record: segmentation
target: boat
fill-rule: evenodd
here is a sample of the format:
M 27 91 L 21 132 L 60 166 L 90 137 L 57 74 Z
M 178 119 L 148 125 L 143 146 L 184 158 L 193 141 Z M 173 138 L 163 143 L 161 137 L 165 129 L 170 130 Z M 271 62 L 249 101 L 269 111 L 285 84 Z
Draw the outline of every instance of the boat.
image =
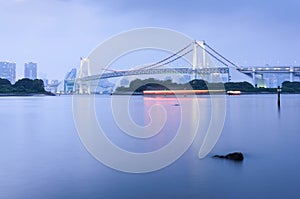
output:
M 241 91 L 227 91 L 227 94 L 230 95 L 241 95 Z

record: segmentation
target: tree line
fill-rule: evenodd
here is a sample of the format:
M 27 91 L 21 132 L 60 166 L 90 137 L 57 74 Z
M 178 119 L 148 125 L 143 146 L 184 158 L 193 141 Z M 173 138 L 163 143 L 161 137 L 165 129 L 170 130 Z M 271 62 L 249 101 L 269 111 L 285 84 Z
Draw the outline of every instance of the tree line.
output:
M 46 92 L 44 88 L 44 84 L 43 80 L 37 79 L 33 80 L 26 78 L 21 79 L 16 82 L 15 84 L 11 84 L 11 83 L 9 80 L 0 78 L 0 93 L 3 94 L 48 94 L 48 92 Z
M 129 87 L 125 87 L 123 86 L 116 88 L 116 93 L 128 92 L 132 92 L 141 93 L 145 90 L 185 90 L 183 89 L 192 90 L 216 90 L 235 91 L 239 91 L 247 93 L 260 93 L 264 92 L 269 93 L 273 93 L 277 92 L 277 88 L 258 88 L 254 86 L 248 82 L 238 82 L 216 83 L 210 83 L 206 81 L 198 79 L 195 79 L 183 84 L 179 84 L 171 81 L 172 80 L 158 80 L 153 78 L 149 78 L 144 80 L 138 79 L 131 81 Z M 289 93 L 300 93 L 300 82 L 292 82 L 286 81 L 282 83 L 282 92 Z

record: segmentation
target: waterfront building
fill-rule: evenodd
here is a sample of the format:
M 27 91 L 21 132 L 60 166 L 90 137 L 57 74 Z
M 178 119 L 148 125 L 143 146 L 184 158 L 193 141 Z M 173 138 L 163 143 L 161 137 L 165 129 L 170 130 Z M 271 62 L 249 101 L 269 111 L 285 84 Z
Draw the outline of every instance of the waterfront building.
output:
M 9 80 L 12 84 L 14 84 L 16 80 L 16 63 L 14 63 L 6 61 L 0 61 L 0 78 Z
M 32 80 L 37 79 L 37 63 L 29 62 L 27 63 L 25 63 L 24 66 L 24 76 L 25 78 L 34 79 Z

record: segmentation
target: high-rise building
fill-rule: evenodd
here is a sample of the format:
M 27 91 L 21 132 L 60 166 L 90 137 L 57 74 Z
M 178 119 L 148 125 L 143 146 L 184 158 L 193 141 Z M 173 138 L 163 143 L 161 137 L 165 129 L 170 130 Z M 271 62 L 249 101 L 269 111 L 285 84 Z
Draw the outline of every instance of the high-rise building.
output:
M 29 62 L 27 63 L 25 63 L 24 66 L 25 70 L 24 68 L 24 77 L 26 78 L 33 79 L 37 79 L 37 63 Z
M 15 83 L 16 77 L 16 63 L 12 63 L 7 61 L 0 61 L 0 78 L 7 79 L 13 84 Z

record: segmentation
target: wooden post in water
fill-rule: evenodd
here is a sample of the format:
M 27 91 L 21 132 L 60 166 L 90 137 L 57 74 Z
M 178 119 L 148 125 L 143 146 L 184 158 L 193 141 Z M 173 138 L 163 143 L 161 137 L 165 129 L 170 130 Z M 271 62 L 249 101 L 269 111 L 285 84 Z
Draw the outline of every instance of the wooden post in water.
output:
M 277 102 L 279 108 L 280 106 L 280 97 L 281 89 L 279 85 L 277 89 L 277 95 L 278 99 Z

